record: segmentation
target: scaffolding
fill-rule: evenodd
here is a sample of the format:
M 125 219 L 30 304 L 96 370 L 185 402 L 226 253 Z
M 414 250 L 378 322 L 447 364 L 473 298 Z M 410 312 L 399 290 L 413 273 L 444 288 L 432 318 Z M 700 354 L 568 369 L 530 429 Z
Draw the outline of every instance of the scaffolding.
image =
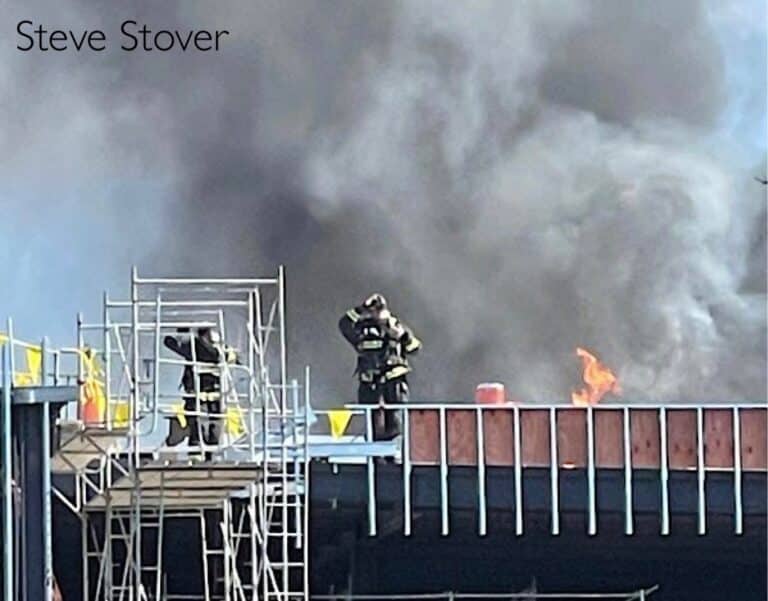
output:
M 289 378 L 286 345 L 285 274 L 282 266 L 273 278 L 144 278 L 133 268 L 129 300 L 115 300 L 104 294 L 102 320 L 91 324 L 78 316 L 78 348 L 61 350 L 76 357 L 77 378 L 86 395 L 60 422 L 61 439 L 52 465 L 55 472 L 72 474 L 76 483 L 69 495 L 57 489 L 53 493 L 79 517 L 81 526 L 83 601 L 144 601 L 178 598 L 163 562 L 165 530 L 171 522 L 186 520 L 200 532 L 202 600 L 305 601 L 308 597 L 307 543 L 309 368 L 304 371 L 302 384 Z M 169 446 L 164 436 L 173 422 L 198 430 L 200 444 Z M 197 356 L 199 339 L 205 329 L 218 334 L 209 345 L 217 349 L 218 360 Z M 187 349 L 189 356 L 173 352 L 168 336 Z M 184 373 L 187 384 L 180 392 L 179 376 Z M 56 378 L 63 378 L 60 362 L 56 361 Z

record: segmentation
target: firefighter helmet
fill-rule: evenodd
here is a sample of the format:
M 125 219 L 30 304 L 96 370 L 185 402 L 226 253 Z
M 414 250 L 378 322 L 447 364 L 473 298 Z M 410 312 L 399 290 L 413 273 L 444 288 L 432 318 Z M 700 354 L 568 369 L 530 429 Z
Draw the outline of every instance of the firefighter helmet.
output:
M 368 309 L 381 310 L 386 309 L 387 305 L 387 301 L 383 295 L 378 293 L 375 293 L 371 295 L 364 301 L 363 306 Z

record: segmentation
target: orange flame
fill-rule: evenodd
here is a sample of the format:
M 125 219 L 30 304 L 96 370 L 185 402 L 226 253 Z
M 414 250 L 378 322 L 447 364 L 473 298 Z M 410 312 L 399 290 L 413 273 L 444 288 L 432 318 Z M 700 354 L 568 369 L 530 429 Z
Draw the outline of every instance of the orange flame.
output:
M 577 356 L 581 358 L 583 367 L 583 379 L 586 385 L 581 391 L 572 391 L 572 401 L 575 406 L 596 405 L 606 393 L 610 392 L 618 395 L 621 394 L 621 388 L 617 378 L 608 367 L 604 365 L 593 355 L 581 347 L 577 347 L 576 352 Z

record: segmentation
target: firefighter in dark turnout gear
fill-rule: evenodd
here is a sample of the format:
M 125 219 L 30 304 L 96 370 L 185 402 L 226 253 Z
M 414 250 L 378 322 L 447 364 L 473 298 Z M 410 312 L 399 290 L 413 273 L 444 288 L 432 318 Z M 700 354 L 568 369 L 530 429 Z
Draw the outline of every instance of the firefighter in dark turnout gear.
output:
M 217 415 L 221 413 L 221 385 L 220 362 L 231 359 L 227 355 L 232 353 L 219 343 L 218 333 L 209 328 L 199 328 L 194 338 L 188 336 L 165 336 L 164 345 L 187 361 L 197 363 L 197 390 L 195 379 L 195 370 L 191 364 L 185 365 L 180 385 L 183 391 L 184 409 L 187 425 L 183 428 L 177 417 L 172 418 L 166 443 L 169 446 L 176 446 L 188 437 L 189 446 L 197 446 L 200 442 L 201 434 L 206 445 L 218 445 L 221 417 L 209 417 L 207 426 L 201 426 L 199 417 L 196 413 L 198 408 L 196 400 L 199 392 L 200 410 Z M 186 334 L 187 330 L 181 328 L 177 333 Z
M 358 355 L 355 373 L 359 379 L 358 403 L 367 405 L 400 404 L 407 402 L 408 394 L 407 376 L 411 369 L 407 357 L 420 349 L 421 343 L 411 330 L 389 311 L 385 298 L 379 294 L 373 294 L 361 304 L 347 311 L 339 322 L 340 331 L 345 338 L 356 350 Z M 374 440 L 389 440 L 399 435 L 399 423 L 396 411 L 380 409 L 374 413 Z

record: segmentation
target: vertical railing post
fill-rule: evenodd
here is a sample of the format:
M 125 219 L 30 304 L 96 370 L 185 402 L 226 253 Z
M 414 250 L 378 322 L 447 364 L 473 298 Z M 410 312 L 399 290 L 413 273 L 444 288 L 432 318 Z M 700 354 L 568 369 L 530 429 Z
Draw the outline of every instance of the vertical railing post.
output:
M 404 493 L 403 506 L 403 532 L 405 536 L 410 536 L 412 527 L 411 486 L 412 462 L 411 464 L 410 431 L 410 411 L 408 406 L 403 406 L 403 440 L 402 444 L 403 486 Z
M 588 534 L 593 537 L 597 532 L 596 501 L 596 480 L 595 457 L 594 411 L 593 407 L 590 404 L 586 409 L 587 451 L 587 459 L 588 463 L 587 467 L 588 487 Z
M 52 522 L 52 513 L 51 501 L 52 490 L 50 457 L 51 459 L 51 434 L 50 403 L 44 402 L 42 408 L 42 422 L 41 426 L 42 434 L 42 504 L 43 514 L 42 519 L 43 543 L 44 601 L 51 601 L 53 591 Z M 45 378 L 47 362 L 46 356 L 47 340 L 43 339 L 40 346 L 41 360 L 40 386 L 46 386 L 46 378 Z
M 513 435 L 514 445 L 514 474 L 515 496 L 515 531 L 517 536 L 523 535 L 523 521 L 522 458 L 521 427 L 520 410 L 518 406 L 514 404 L 513 411 L 513 422 L 514 431 Z
M 11 402 L 12 372 L 10 356 L 11 354 L 10 341 L 4 345 L 0 345 L 0 349 L 2 356 L 2 417 L 3 435 L 0 441 L 2 445 L 3 509 L 3 577 L 4 600 L 14 599 L 13 530 L 13 497 L 12 480 L 11 427 Z M 8 330 L 10 333 L 10 320 L 8 320 Z
M 449 533 L 448 493 L 448 469 L 446 411 L 444 407 L 439 407 L 439 438 L 440 460 L 440 488 L 441 510 L 441 534 L 446 537 Z
M 659 412 L 660 438 L 660 473 L 661 495 L 661 535 L 668 535 L 670 531 L 669 518 L 669 497 L 668 482 L 669 478 L 668 465 L 667 424 L 667 416 L 665 407 L 660 407 Z
M 549 408 L 549 427 L 550 449 L 550 477 L 551 499 L 551 531 L 552 535 L 559 535 L 560 531 L 559 508 L 559 465 L 557 431 L 557 411 L 555 407 Z
M 377 531 L 376 518 L 376 502 L 375 479 L 375 468 L 373 456 L 369 454 L 366 459 L 367 465 L 368 506 L 369 536 L 375 536 Z M 366 438 L 368 442 L 373 442 L 374 438 L 373 416 L 371 406 L 364 407 L 366 423 Z
M 623 407 L 623 444 L 624 466 L 625 509 L 625 535 L 633 535 L 633 491 L 632 468 L 631 422 L 631 415 L 628 407 Z
M 482 407 L 476 407 L 477 453 L 478 501 L 479 522 L 478 525 L 478 532 L 481 537 L 487 535 L 487 507 L 486 484 L 486 464 L 484 434 L 484 411 Z
M 703 422 L 704 416 L 702 407 L 697 407 L 696 412 L 697 457 L 698 501 L 698 534 L 703 536 L 706 532 L 706 499 L 705 480 L 706 474 L 704 448 L 704 431 Z
M 743 518 L 742 495 L 742 468 L 741 445 L 741 435 L 740 412 L 738 407 L 734 407 L 732 416 L 733 422 L 734 486 L 735 521 L 734 528 L 735 534 L 739 535 L 743 534 Z

